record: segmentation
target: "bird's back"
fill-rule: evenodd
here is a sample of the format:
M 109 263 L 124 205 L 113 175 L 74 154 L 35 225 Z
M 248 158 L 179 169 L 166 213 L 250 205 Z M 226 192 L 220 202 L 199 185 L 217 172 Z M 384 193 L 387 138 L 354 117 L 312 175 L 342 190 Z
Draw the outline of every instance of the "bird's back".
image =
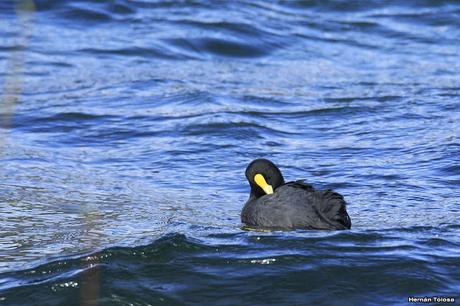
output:
M 250 226 L 268 228 L 290 229 L 294 228 L 315 229 L 347 229 L 351 227 L 350 219 L 346 211 L 346 203 L 341 195 L 330 190 L 315 190 L 312 186 L 301 181 L 298 181 L 285 184 L 277 188 L 273 194 L 263 196 L 259 198 L 250 198 L 243 209 L 241 217 L 243 222 Z

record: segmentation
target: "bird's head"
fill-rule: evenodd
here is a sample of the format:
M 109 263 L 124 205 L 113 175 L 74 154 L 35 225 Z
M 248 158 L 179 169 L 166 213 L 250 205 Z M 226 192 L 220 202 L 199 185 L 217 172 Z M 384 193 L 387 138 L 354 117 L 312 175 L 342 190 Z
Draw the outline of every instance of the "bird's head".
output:
M 251 188 L 251 196 L 260 197 L 266 194 L 272 194 L 276 188 L 284 184 L 284 179 L 281 172 L 275 164 L 270 161 L 266 159 L 256 159 L 251 162 L 246 169 L 245 174 Z

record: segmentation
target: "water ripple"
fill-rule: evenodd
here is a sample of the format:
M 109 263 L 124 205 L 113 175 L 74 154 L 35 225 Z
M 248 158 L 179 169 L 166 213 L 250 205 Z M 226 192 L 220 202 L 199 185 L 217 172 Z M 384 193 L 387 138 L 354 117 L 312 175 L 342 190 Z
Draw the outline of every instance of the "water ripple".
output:
M 324 288 L 340 288 L 364 287 L 376 296 L 385 296 L 385 301 L 402 304 L 408 292 L 421 295 L 433 292 L 447 293 L 452 289 L 448 284 L 460 276 L 448 267 L 459 264 L 458 257 L 435 258 L 429 251 L 434 247 L 439 251 L 450 244 L 444 239 L 432 238 L 410 246 L 396 240 L 398 232 L 393 231 L 394 238 L 377 233 L 367 234 L 363 233 L 341 234 L 318 238 L 304 236 L 295 238 L 268 236 L 256 236 L 226 235 L 211 244 L 176 234 L 165 236 L 148 245 L 134 248 L 113 248 L 85 256 L 63 259 L 27 270 L 3 274 L 0 281 L 3 298 L 9 303 L 20 303 L 29 292 L 39 292 L 45 297 L 64 302 L 70 296 L 78 295 L 92 276 L 100 275 L 104 290 L 100 297 L 101 301 L 112 301 L 114 291 L 118 293 L 117 298 L 132 300 L 136 294 L 150 292 L 141 301 L 148 302 L 154 301 L 161 294 L 168 298 L 194 304 L 194 297 L 188 293 L 200 291 L 212 280 L 215 291 L 230 293 L 244 288 L 243 293 L 251 295 L 251 299 L 266 298 L 275 299 L 282 298 L 284 290 L 265 292 L 266 285 L 290 289 L 292 301 L 300 302 L 306 298 L 317 301 L 325 297 Z M 217 301 L 217 295 L 201 295 L 201 301 Z M 366 302 L 370 297 L 361 297 L 359 301 Z M 130 285 L 123 283 L 124 279 L 130 279 Z M 304 282 L 313 277 L 316 282 Z M 333 293 L 340 295 L 344 293 L 340 290 Z M 225 283 L 220 277 L 225 273 Z M 417 233 L 410 228 L 409 233 Z M 265 275 L 270 275 L 270 280 L 266 279 Z M 412 256 L 415 251 L 420 255 Z M 331 280 L 330 275 L 336 275 Z M 161 279 L 161 284 L 155 282 Z

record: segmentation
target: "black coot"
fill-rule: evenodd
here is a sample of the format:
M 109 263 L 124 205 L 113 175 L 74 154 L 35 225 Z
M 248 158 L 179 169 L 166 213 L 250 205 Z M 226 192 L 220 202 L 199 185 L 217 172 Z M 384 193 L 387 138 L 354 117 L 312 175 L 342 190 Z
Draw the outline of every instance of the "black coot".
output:
M 351 228 L 351 221 L 346 209 L 346 203 L 341 195 L 330 190 L 316 190 L 310 185 L 302 181 L 298 181 L 285 183 L 282 175 L 277 166 L 267 159 L 256 159 L 249 164 L 245 173 L 251 188 L 250 196 L 241 213 L 241 219 L 249 228 L 260 229 L 304 229 L 327 230 L 342 230 Z

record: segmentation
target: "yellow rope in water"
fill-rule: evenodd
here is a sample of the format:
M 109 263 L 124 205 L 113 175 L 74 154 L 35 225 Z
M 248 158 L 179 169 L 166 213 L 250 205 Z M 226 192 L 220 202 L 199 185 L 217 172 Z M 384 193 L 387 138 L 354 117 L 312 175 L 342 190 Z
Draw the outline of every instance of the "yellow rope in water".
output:
M 33 0 L 22 0 L 17 2 L 15 7 L 17 18 L 17 35 L 16 40 L 7 60 L 3 89 L 0 93 L 0 156 L 4 155 L 7 149 L 10 138 L 11 119 L 15 112 L 19 101 L 20 103 L 23 86 L 25 67 L 25 53 L 32 35 L 34 14 L 36 7 Z M 81 296 L 81 305 L 98 305 L 100 286 L 100 271 L 98 267 L 94 267 L 97 263 L 93 261 L 91 264 L 92 268 L 86 272 L 80 280 Z M 94 223 L 91 216 L 85 216 L 86 225 Z
M 16 8 L 16 12 L 18 19 L 18 32 L 17 39 L 7 61 L 4 85 L 1 97 L 0 98 L 0 154 L 4 153 L 6 149 L 8 133 L 11 122 L 11 118 L 14 113 L 20 96 L 22 91 L 22 77 L 24 73 L 24 52 L 32 34 L 32 30 L 33 14 L 35 10 L 35 3 L 31 0 L 27 0 L 25 1 L 18 1 Z

